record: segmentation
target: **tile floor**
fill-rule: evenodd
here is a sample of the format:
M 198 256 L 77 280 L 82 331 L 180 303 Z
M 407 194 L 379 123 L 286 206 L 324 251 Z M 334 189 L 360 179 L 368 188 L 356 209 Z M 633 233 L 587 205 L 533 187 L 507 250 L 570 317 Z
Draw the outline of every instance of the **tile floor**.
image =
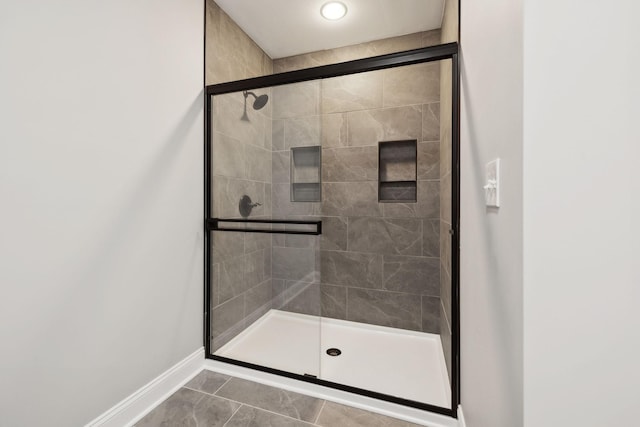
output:
M 313 427 L 410 427 L 418 425 L 381 415 L 265 385 L 205 370 L 162 403 L 137 423 L 135 427 L 172 427 L 176 426 L 203 427 Z

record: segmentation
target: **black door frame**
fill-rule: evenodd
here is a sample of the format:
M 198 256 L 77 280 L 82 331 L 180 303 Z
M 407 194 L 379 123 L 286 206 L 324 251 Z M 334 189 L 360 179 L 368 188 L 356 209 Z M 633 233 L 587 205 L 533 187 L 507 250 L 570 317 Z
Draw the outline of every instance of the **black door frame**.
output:
M 457 418 L 457 408 L 460 402 L 460 308 L 459 257 L 460 192 L 460 97 L 459 46 L 457 42 L 440 45 L 312 68 L 205 86 L 205 142 L 204 153 L 205 157 L 204 196 L 204 251 L 204 345 L 206 358 L 300 380 L 437 413 Z M 229 93 L 347 75 L 421 63 L 438 61 L 450 59 L 452 63 L 452 142 L 452 162 L 451 167 L 452 183 L 451 274 L 452 347 L 451 352 L 451 408 L 445 408 L 336 383 L 218 356 L 211 354 L 210 341 L 211 323 L 210 302 L 211 264 L 212 260 L 210 232 L 210 223 L 212 209 L 211 186 L 211 142 L 212 128 L 211 117 L 213 96 Z

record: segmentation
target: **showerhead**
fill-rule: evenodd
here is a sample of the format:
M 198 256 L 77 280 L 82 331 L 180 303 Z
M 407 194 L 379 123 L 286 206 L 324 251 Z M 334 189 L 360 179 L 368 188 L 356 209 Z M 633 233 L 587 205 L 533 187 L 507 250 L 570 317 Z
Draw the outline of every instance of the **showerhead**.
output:
M 253 108 L 256 110 L 260 110 L 261 109 L 267 104 L 268 100 L 268 95 L 264 94 L 257 97 L 256 98 L 253 104 Z
M 244 91 L 245 102 L 246 98 L 250 95 L 254 97 L 255 99 L 253 106 L 254 110 L 259 110 L 261 109 L 267 104 L 268 100 L 268 95 L 265 94 L 258 96 L 254 93 L 249 91 Z

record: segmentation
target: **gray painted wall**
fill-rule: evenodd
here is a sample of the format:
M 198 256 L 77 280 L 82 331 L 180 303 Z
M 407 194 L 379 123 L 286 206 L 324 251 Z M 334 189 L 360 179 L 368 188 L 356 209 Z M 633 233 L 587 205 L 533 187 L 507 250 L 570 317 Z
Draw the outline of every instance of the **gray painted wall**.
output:
M 0 340 L 3 349 L 0 370 L 0 426 L 78 426 L 87 423 L 202 346 L 202 172 L 203 4 L 196 0 L 86 2 L 69 0 L 31 2 L 4 0 L 0 17 L 0 123 L 0 284 Z
M 468 425 L 472 427 L 519 427 L 523 421 L 523 335 L 522 262 L 523 258 L 522 133 L 522 91 L 523 87 L 522 58 L 522 1 L 493 1 L 480 3 L 462 0 L 461 67 L 461 267 L 461 400 Z M 485 164 L 497 157 L 501 157 L 501 206 L 498 210 L 485 208 L 483 187 L 485 183 Z
M 578 9 L 573 1 L 526 1 L 524 11 L 524 186 L 524 418 L 526 426 L 600 426 L 637 425 L 640 347 L 640 270 L 637 265 L 640 254 L 640 169 L 637 165 L 640 154 L 638 118 L 640 113 L 638 76 L 640 72 L 640 56 L 638 52 L 640 3 L 628 0 L 610 3 L 586 2 Z M 575 70 L 565 77 L 559 70 Z

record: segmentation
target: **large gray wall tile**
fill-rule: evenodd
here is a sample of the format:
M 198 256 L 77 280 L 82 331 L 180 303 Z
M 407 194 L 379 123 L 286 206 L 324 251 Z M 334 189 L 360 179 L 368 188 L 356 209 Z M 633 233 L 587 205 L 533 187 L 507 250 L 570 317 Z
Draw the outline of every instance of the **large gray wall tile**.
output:
M 440 100 L 440 64 L 437 62 L 430 62 L 421 64 L 392 68 L 384 70 L 384 106 L 399 106 L 437 102 Z
M 441 327 L 439 331 L 445 359 L 449 375 L 450 382 L 452 378 L 451 374 L 452 372 L 452 335 L 450 326 L 447 320 L 446 314 L 444 310 L 445 309 L 441 309 Z
M 273 183 L 290 183 L 290 151 L 278 151 L 272 153 L 272 173 Z
M 441 265 L 441 281 L 440 288 L 441 304 L 447 319 L 451 319 L 452 313 L 452 308 L 451 306 L 452 302 L 451 295 L 452 291 L 451 286 L 451 279 L 448 274 Z
M 332 114 L 323 114 L 321 117 L 321 145 L 325 148 L 334 148 L 347 146 L 348 140 L 347 117 L 347 113 L 336 113 Z
M 348 247 L 349 251 L 366 252 L 372 252 L 382 254 L 414 255 L 422 256 L 422 220 L 412 218 L 396 218 L 392 219 L 365 217 L 350 217 L 348 225 Z
M 296 313 L 319 316 L 321 313 L 321 304 L 319 284 L 299 281 L 287 281 L 282 310 Z
M 219 288 L 220 268 L 219 264 L 214 262 L 211 266 L 211 272 L 210 293 L 211 291 L 210 299 L 210 303 L 209 310 L 213 309 L 219 302 Z
M 212 136 L 212 151 L 211 155 L 212 163 L 212 174 L 240 178 L 246 178 L 245 143 L 239 140 L 215 131 Z
M 247 290 L 257 285 L 265 280 L 264 271 L 264 250 L 259 250 L 243 256 L 244 282 L 244 286 Z
M 377 181 L 378 177 L 378 155 L 376 147 L 373 146 L 369 147 L 356 147 L 327 149 L 323 149 L 322 154 L 322 182 L 328 182 L 370 181 Z
M 422 241 L 423 245 L 422 250 L 422 255 L 426 257 L 439 258 L 440 256 L 440 221 L 436 219 L 423 219 L 422 234 Z
M 316 146 L 321 144 L 321 119 L 319 115 L 315 115 L 313 116 L 299 117 L 286 119 L 284 123 L 285 141 L 285 149 L 289 149 L 293 147 L 297 147 Z
M 343 47 L 332 49 L 317 51 L 294 56 L 276 59 L 273 66 L 274 72 L 283 72 L 318 66 L 342 62 L 408 50 L 440 44 L 440 29 L 424 32 L 420 32 Z
M 439 141 L 433 141 L 431 142 L 424 142 L 418 143 L 417 153 L 418 157 L 417 168 L 417 180 L 438 180 L 440 176 L 440 145 Z
M 283 279 L 271 278 L 272 290 L 272 307 L 275 309 L 280 309 L 284 305 L 286 301 L 287 281 Z
M 243 195 L 247 195 L 255 202 L 263 203 L 265 195 L 265 183 L 217 176 L 213 178 L 213 212 L 215 216 L 226 218 L 239 218 L 240 216 L 238 205 L 240 200 Z M 251 215 L 254 217 L 270 214 L 266 211 L 265 204 L 254 208 Z
M 207 85 L 269 74 L 273 73 L 273 62 L 233 20 L 212 0 L 207 0 L 206 5 L 206 12 L 205 35 L 207 48 L 205 52 L 205 76 Z
M 421 300 L 414 295 L 376 290 L 371 290 L 355 288 L 347 288 L 347 314 L 348 320 L 359 322 L 391 327 L 420 331 L 422 329 L 421 308 Z
M 272 308 L 272 285 L 270 280 L 267 280 L 247 291 L 245 298 L 245 315 L 249 318 L 259 318 Z
M 312 215 L 314 211 L 314 207 L 313 203 L 307 202 L 291 202 L 290 184 L 286 183 L 272 184 L 272 212 L 274 218 L 285 218 L 293 216 L 305 216 Z
M 445 271 L 451 276 L 451 235 L 449 234 L 450 226 L 446 222 L 442 221 L 440 223 L 440 239 L 441 257 L 441 261 Z
M 244 295 L 240 295 L 225 302 L 212 310 L 211 317 L 211 327 L 213 339 L 219 341 L 221 346 L 243 329 L 244 311 Z
M 294 235 L 288 234 L 286 235 L 281 235 L 284 239 L 284 245 L 278 245 L 281 246 L 291 248 L 301 248 L 318 249 L 319 240 L 318 236 L 312 235 Z
M 272 152 L 269 150 L 248 144 L 245 148 L 246 174 L 248 179 L 251 180 L 266 182 L 272 182 L 272 177 L 271 172 Z
M 348 113 L 348 124 L 349 146 L 358 146 L 377 145 L 379 141 L 403 140 L 408 139 L 421 139 L 422 129 L 422 105 L 415 105 L 413 106 L 379 109 L 375 110 L 357 111 Z
M 426 295 L 439 297 L 440 291 L 440 262 L 438 258 L 432 258 L 391 255 L 385 255 L 383 258 L 383 286 L 385 290 L 422 295 Z
M 428 104 L 424 104 L 423 107 L 422 136 L 422 141 L 432 141 L 439 142 L 440 138 L 440 103 L 438 102 Z
M 335 251 L 321 251 L 321 272 L 320 276 L 323 283 L 338 285 L 380 289 L 382 286 L 382 256 L 375 254 Z
M 320 241 L 320 248 L 324 250 L 340 250 L 347 251 L 347 227 L 348 219 L 345 217 L 322 217 L 323 232 Z
M 284 136 L 285 138 L 284 131 L 284 122 L 283 118 L 278 120 L 272 120 L 272 150 L 276 151 L 285 150 Z
M 218 391 L 217 395 L 223 397 L 259 408 L 301 420 L 310 422 L 314 421 L 321 408 L 323 401 L 319 399 L 261 384 L 236 378 L 233 378 Z
M 220 231 L 214 231 L 211 233 L 212 239 L 212 246 L 214 262 L 219 262 L 242 255 L 244 252 L 244 241 L 245 237 L 244 233 L 236 233 Z
M 265 147 L 265 141 L 267 130 L 271 129 L 270 123 L 267 129 L 267 121 L 271 120 L 259 112 L 253 111 L 249 106 L 247 110 L 249 117 L 249 121 L 241 120 L 244 111 L 243 96 L 241 92 L 235 92 L 228 94 L 215 96 L 213 104 L 213 131 L 223 134 L 240 141 L 258 146 Z
M 239 295 L 249 289 L 244 279 L 245 262 L 243 257 L 235 257 L 219 264 L 219 276 L 217 293 L 218 297 L 218 304 L 221 304 Z
M 254 233 L 237 233 L 240 234 L 244 234 L 245 238 L 245 242 L 244 253 L 246 254 L 254 252 L 260 250 L 264 249 L 271 248 L 271 243 L 272 235 L 268 234 Z M 227 232 L 227 234 L 235 234 L 231 233 Z
M 320 88 L 320 81 L 311 81 L 286 85 L 273 87 L 272 90 L 273 100 L 272 109 L 273 119 L 277 119 L 295 117 L 315 115 L 319 114 Z
M 440 333 L 441 323 L 440 315 L 441 309 L 440 298 L 432 296 L 422 296 L 422 331 L 430 333 L 438 334 Z
M 370 72 L 325 79 L 322 82 L 321 101 L 321 111 L 324 113 L 331 113 L 378 108 L 382 107 L 383 92 L 383 72 Z
M 329 216 L 381 216 L 382 212 L 382 208 L 377 199 L 377 182 L 348 182 L 346 183 L 323 183 L 322 188 L 323 192 L 322 209 L 323 214 Z
M 440 216 L 445 222 L 451 223 L 452 191 L 451 173 L 447 173 L 441 180 Z
M 313 249 L 274 247 L 272 253 L 272 274 L 274 278 L 290 280 L 302 280 L 308 282 L 314 282 L 316 278 L 316 263 L 315 250 Z
M 407 217 L 418 217 L 436 219 L 440 217 L 440 181 L 417 181 L 417 203 L 385 203 L 383 207 L 385 217 L 396 217 L 400 218 Z
M 321 316 L 338 319 L 346 320 L 346 287 L 321 284 L 320 290 Z

